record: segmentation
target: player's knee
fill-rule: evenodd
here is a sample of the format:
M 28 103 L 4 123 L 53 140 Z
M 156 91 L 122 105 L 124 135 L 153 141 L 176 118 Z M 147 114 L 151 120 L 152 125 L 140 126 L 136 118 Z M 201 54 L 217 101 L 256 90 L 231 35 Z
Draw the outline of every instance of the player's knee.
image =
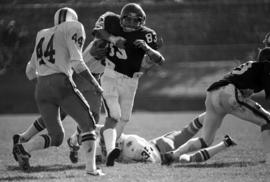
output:
M 56 132 L 58 133 L 50 134 L 51 142 L 51 146 L 56 146 L 56 147 L 61 145 L 63 143 L 64 137 L 64 132 Z

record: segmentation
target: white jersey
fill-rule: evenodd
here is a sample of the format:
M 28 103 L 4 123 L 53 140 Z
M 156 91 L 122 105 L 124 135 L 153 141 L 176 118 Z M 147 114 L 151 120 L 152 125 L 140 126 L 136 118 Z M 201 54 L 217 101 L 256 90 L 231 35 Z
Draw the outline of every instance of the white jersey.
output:
M 122 162 L 146 162 L 159 163 L 161 162 L 160 153 L 154 144 L 137 135 L 130 135 L 122 134 L 119 140 L 118 141 L 120 147 L 122 151 L 120 155 L 120 159 L 118 159 Z
M 83 26 L 80 22 L 74 21 L 69 21 L 60 24 L 54 27 L 42 30 L 38 32 L 36 39 L 35 48 L 28 66 L 35 70 L 37 76 L 44 76 L 56 73 L 63 73 L 69 76 L 71 76 L 73 72 L 72 67 L 78 64 L 78 62 L 83 62 L 82 50 L 85 38 L 85 31 Z M 79 64 L 85 64 L 81 63 Z

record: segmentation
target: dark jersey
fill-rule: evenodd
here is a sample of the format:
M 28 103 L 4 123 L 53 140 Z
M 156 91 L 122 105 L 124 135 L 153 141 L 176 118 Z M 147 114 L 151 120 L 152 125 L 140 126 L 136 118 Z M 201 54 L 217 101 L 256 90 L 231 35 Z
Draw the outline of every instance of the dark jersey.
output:
M 141 48 L 137 48 L 133 43 L 135 40 L 140 39 L 144 40 L 150 47 L 156 50 L 158 49 L 157 40 L 157 36 L 155 31 L 151 29 L 144 26 L 138 30 L 131 32 L 124 32 L 120 24 L 120 16 L 116 14 L 112 13 L 106 13 L 101 16 L 95 26 L 94 31 L 101 29 L 101 28 L 105 30 L 109 33 L 115 36 L 120 36 L 126 39 L 127 41 L 125 45 L 125 49 L 121 49 L 117 47 L 110 43 L 109 50 L 106 57 L 115 64 L 115 71 L 126 75 L 132 77 L 134 73 L 140 71 L 141 65 L 145 52 Z
M 258 58 L 257 57 L 258 61 L 270 61 L 270 47 L 266 47 L 264 48 L 259 51 Z
M 249 61 L 239 66 L 234 68 L 231 72 L 225 75 L 222 79 L 218 81 L 213 83 L 206 91 L 210 91 L 214 90 L 231 83 L 231 84 L 235 85 L 236 88 L 241 89 L 249 89 L 253 90 L 254 93 L 257 93 L 263 90 L 265 91 L 265 95 L 267 99 L 269 98 L 270 94 L 270 62 L 255 62 Z

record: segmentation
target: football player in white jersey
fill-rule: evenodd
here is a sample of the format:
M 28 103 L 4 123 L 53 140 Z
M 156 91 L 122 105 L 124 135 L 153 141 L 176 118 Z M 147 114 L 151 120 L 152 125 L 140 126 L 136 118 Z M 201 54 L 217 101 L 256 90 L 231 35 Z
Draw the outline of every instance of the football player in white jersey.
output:
M 95 39 L 90 42 L 83 52 L 83 58 L 85 62 L 92 74 L 98 82 L 100 82 L 100 78 L 104 70 L 104 66 L 102 64 L 102 59 L 104 59 L 107 49 L 104 41 Z M 99 121 L 102 103 L 101 96 L 100 94 L 96 94 L 95 88 L 83 77 L 76 73 L 73 73 L 73 79 L 79 90 L 80 90 L 90 106 L 90 109 L 97 124 Z M 18 134 L 13 134 L 13 145 L 26 142 L 38 133 L 42 131 L 46 128 L 42 117 L 41 116 L 34 120 L 34 121 L 26 130 Z M 79 146 L 75 146 L 70 144 L 70 137 L 67 141 L 70 148 L 70 160 L 75 164 L 78 160 L 77 156 L 78 154 Z M 67 115 L 61 108 L 60 113 L 60 117 L 62 121 L 64 120 Z M 82 131 L 77 127 L 76 135 Z
M 163 135 L 150 140 L 146 140 L 146 139 L 137 135 L 130 134 L 126 134 L 122 133 L 116 143 L 117 148 L 120 149 L 120 155 L 116 160 L 121 163 L 140 162 L 162 163 L 162 158 L 165 153 L 173 150 L 177 148 L 183 144 L 196 134 L 202 127 L 203 120 L 199 120 L 199 117 L 196 117 L 192 122 L 185 126 L 182 130 L 176 131 L 172 131 Z M 96 130 L 97 134 L 97 158 L 104 162 L 106 161 L 106 149 L 104 145 L 100 140 L 101 139 L 99 131 L 104 125 L 98 125 Z M 75 146 L 79 146 L 80 137 L 74 135 L 71 136 L 70 145 Z
M 64 129 L 60 120 L 59 113 L 60 107 L 76 121 L 81 131 L 82 145 L 85 151 L 86 170 L 87 174 L 94 175 L 104 175 L 100 169 L 97 169 L 95 160 L 96 150 L 96 136 L 95 132 L 96 124 L 87 102 L 84 97 L 78 89 L 72 78 L 73 70 L 74 70 L 93 84 L 99 94 L 102 94 L 103 90 L 93 76 L 83 60 L 82 53 L 82 49 L 85 38 L 85 33 L 83 25 L 79 22 L 77 14 L 73 9 L 65 7 L 56 11 L 54 19 L 54 27 L 41 30 L 37 34 L 35 47 L 31 59 L 27 65 L 26 74 L 29 80 L 31 80 L 37 77 L 37 82 L 35 92 L 35 98 L 40 112 L 48 132 L 48 134 L 39 135 L 31 139 L 25 143 L 19 143 L 14 145 L 13 152 L 15 158 L 18 162 L 20 167 L 24 170 L 28 170 L 30 166 L 29 161 L 31 152 L 53 146 L 60 146 L 64 138 Z

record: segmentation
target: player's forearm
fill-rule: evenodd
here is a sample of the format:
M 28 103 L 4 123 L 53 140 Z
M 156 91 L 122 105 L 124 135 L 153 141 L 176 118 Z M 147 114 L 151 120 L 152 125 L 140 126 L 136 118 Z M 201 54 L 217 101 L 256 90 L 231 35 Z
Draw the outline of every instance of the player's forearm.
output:
M 165 58 L 163 57 L 161 53 L 151 48 L 149 48 L 146 52 L 146 53 L 152 61 L 160 65 L 161 65 L 165 62 Z
M 91 73 L 89 69 L 86 65 L 85 62 L 81 61 L 79 62 L 75 65 L 73 67 L 76 73 L 80 74 L 82 76 L 86 79 L 92 84 L 96 87 L 100 87 L 98 82 L 97 81 Z
M 33 79 L 37 78 L 36 71 L 36 69 L 31 66 L 30 62 L 29 62 L 26 67 L 26 72 L 25 70 L 26 75 L 29 80 L 33 80 Z

